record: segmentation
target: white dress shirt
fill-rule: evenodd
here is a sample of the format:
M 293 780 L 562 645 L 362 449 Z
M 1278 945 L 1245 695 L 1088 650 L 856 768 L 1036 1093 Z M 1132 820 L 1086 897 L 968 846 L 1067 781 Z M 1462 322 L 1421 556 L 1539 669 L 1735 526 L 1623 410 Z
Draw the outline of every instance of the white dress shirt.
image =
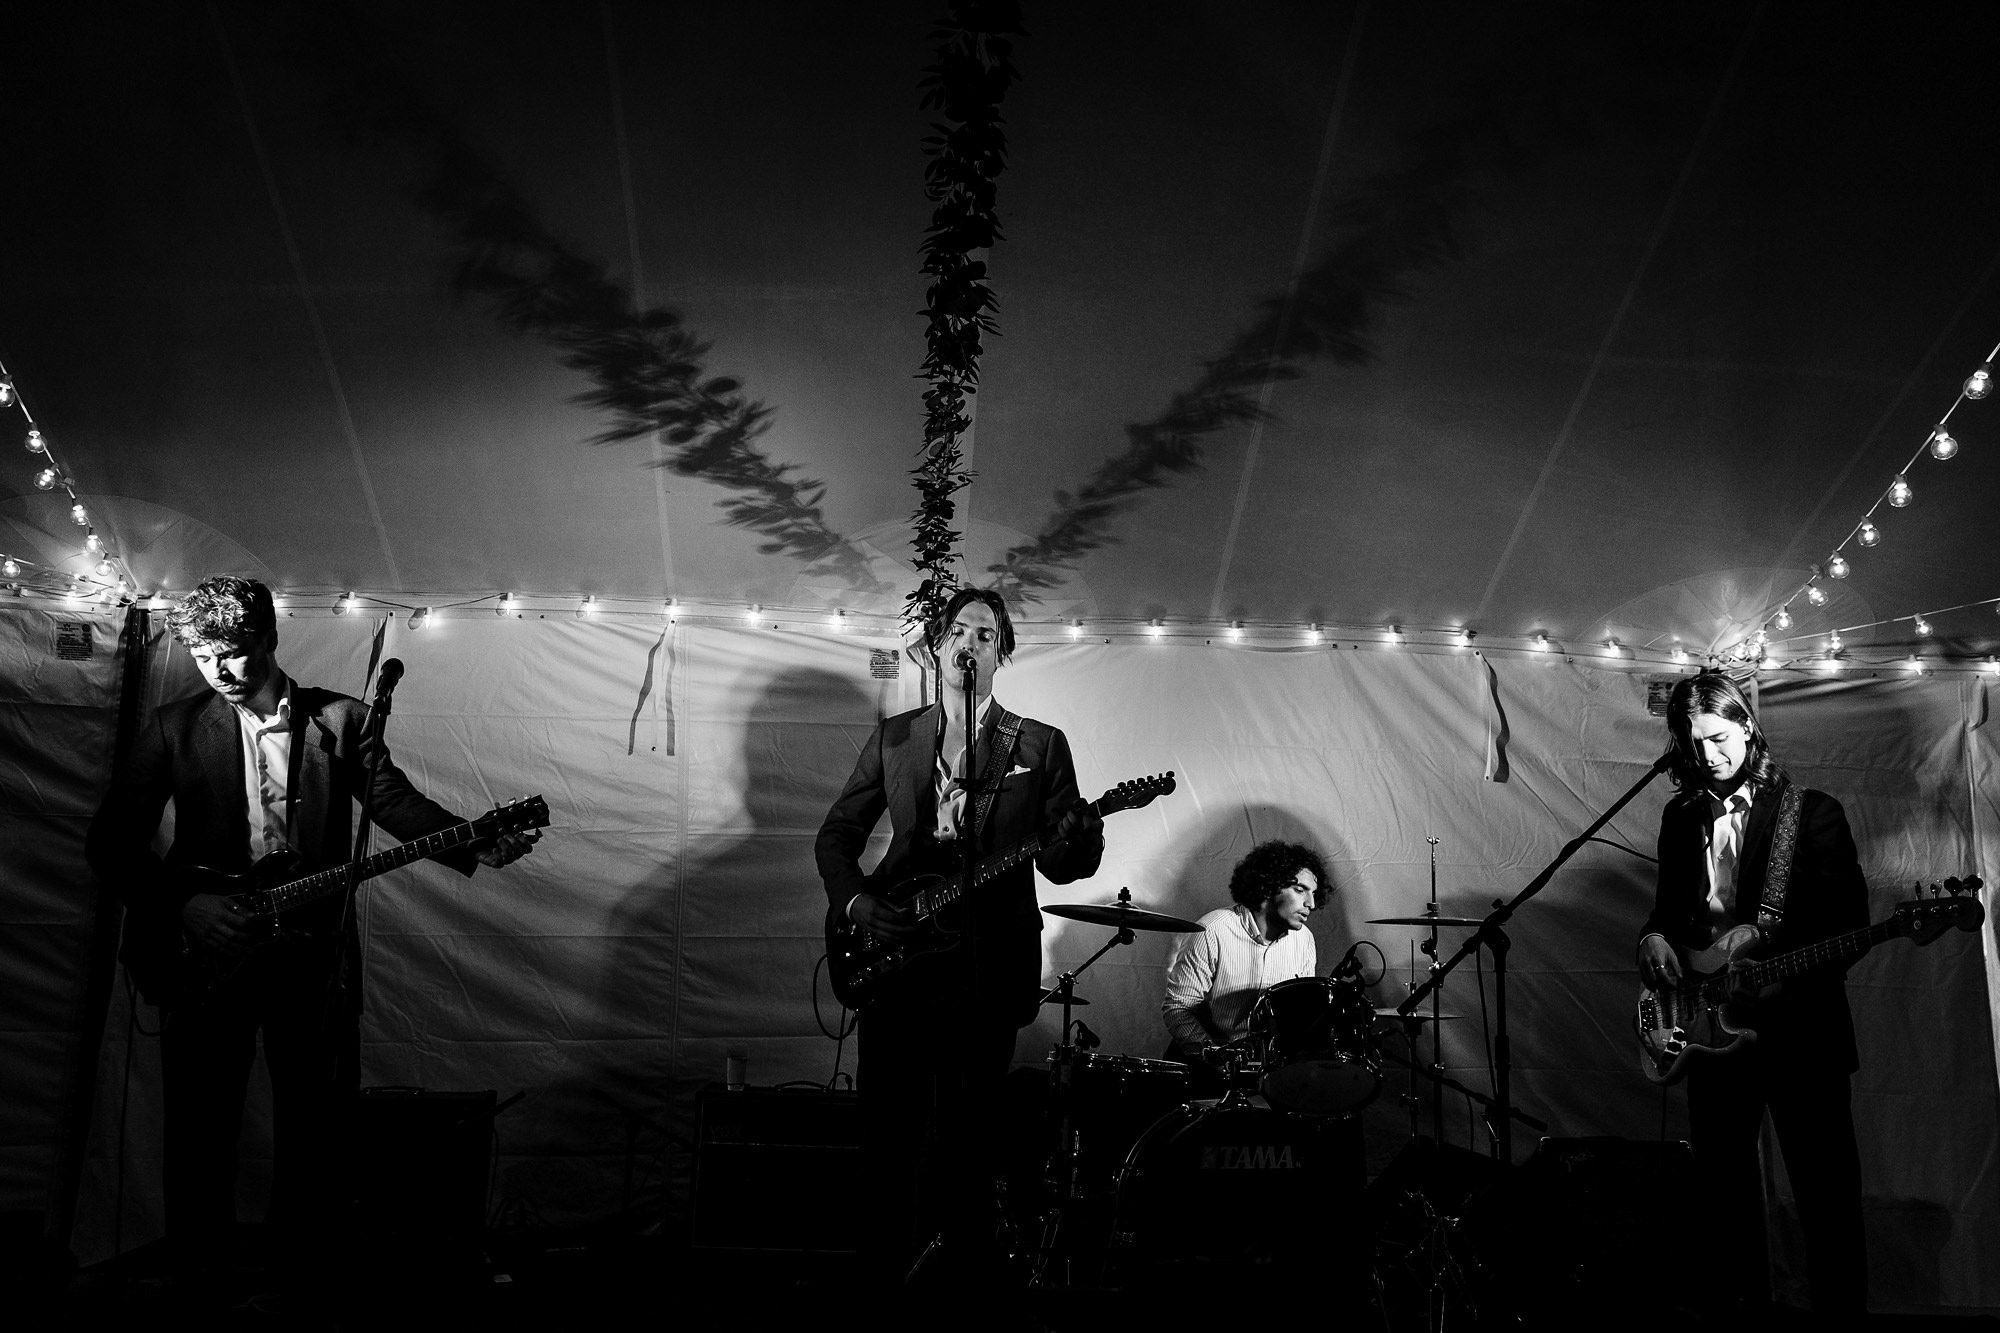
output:
M 939 721 L 938 750 L 933 775 L 936 806 L 935 838 L 941 843 L 958 839 L 965 814 L 966 786 L 976 781 L 980 775 L 964 772 L 968 748 L 962 744 L 948 756 L 945 752 L 945 737 L 948 724 L 948 712 Z M 993 696 L 989 693 L 979 705 L 970 734 L 976 737 L 993 705 Z
M 1711 942 L 1736 925 L 1738 867 L 1750 803 L 1746 788 L 1741 786 L 1725 798 L 1709 793 L 1707 797 L 1711 822 L 1707 859 L 1710 887 L 1706 905 Z
M 1201 916 L 1202 933 L 1177 936 L 1170 953 L 1162 1013 L 1171 1035 L 1186 1050 L 1235 1039 L 1247 1031 L 1250 1012 L 1266 990 L 1283 981 L 1317 974 L 1316 940 L 1308 929 L 1292 930 L 1274 941 L 1265 939 L 1260 911 L 1239 904 Z
M 291 740 L 292 682 L 281 675 L 279 685 L 279 701 L 276 715 L 266 720 L 239 705 L 232 705 L 237 714 L 244 762 L 246 805 L 248 820 L 248 848 L 252 862 L 287 844 L 287 805 Z

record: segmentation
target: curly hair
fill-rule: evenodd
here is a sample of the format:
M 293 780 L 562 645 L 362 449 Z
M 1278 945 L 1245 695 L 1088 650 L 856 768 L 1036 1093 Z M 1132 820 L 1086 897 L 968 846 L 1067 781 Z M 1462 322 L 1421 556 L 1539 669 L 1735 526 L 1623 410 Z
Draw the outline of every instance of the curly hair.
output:
M 229 576 L 215 576 L 204 580 L 168 612 L 166 619 L 169 630 L 178 642 L 189 647 L 204 643 L 245 644 L 276 636 L 275 609 L 271 592 L 262 582 Z
M 995 615 L 998 646 L 997 661 L 1004 664 L 1011 659 L 1016 643 L 1015 634 L 1004 598 L 999 592 L 990 589 L 966 587 L 955 593 L 935 619 L 926 628 L 926 640 L 934 656 L 938 653 L 946 635 L 957 615 L 967 605 L 976 601 L 990 608 Z
M 1231 876 L 1230 895 L 1234 901 L 1247 907 L 1260 908 L 1276 894 L 1293 884 L 1299 870 L 1311 870 L 1318 885 L 1313 905 L 1316 910 L 1324 906 L 1333 892 L 1325 866 L 1317 851 L 1301 844 L 1273 840 L 1258 845 L 1237 864 Z
M 1749 735 L 1744 764 L 1745 779 L 1758 791 L 1777 785 L 1784 777 L 1740 687 L 1721 672 L 1706 670 L 1678 682 L 1670 695 L 1666 715 L 1669 732 L 1667 751 L 1670 777 L 1675 788 L 1683 793 L 1701 790 L 1708 785 L 1708 776 L 1691 740 L 1694 716 L 1711 715 L 1747 728 Z

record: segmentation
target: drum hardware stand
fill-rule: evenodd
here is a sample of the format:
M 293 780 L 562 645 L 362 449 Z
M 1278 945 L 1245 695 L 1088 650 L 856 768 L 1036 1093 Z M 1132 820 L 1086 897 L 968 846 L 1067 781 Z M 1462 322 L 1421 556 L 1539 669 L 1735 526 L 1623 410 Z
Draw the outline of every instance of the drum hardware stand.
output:
M 1442 1025 L 1439 1019 L 1441 995 L 1437 985 L 1431 989 L 1432 1017 L 1431 1044 L 1432 1048 L 1431 1072 L 1433 1076 L 1433 1135 L 1439 1141 L 1443 1141 L 1443 1080 L 1445 1067 L 1442 1057 Z M 1437 890 L 1437 849 L 1440 839 L 1427 835 L 1429 857 L 1430 897 L 1423 914 L 1430 919 L 1429 937 L 1418 946 L 1429 960 L 1429 972 L 1440 984 L 1442 979 L 1439 966 L 1439 906 Z M 1415 1045 L 1412 1041 L 1412 1054 L 1414 1058 Z
M 1511 1048 L 1506 1019 L 1506 956 L 1511 943 L 1503 928 L 1517 909 L 1545 887 L 1557 871 L 1605 825 L 1671 764 L 1671 757 L 1663 754 L 1643 776 L 1585 830 L 1563 846 L 1555 858 L 1511 900 L 1495 899 L 1493 910 L 1450 959 L 1435 968 L 1432 977 L 1397 1006 L 1400 1013 L 1411 1014 L 1426 997 L 1434 997 L 1447 974 L 1483 946 L 1492 958 L 1495 989 L 1494 1020 L 1494 1119 L 1497 1123 L 1496 1151 L 1502 1165 L 1511 1165 L 1512 1125 L 1515 1116 L 1511 1100 Z
M 1062 1031 L 1051 1060 L 1052 1091 L 1060 1110 L 1059 1142 L 1044 1171 L 1053 1189 L 1056 1201 L 1045 1217 L 1040 1242 L 1031 1260 L 1030 1286 L 1052 1285 L 1047 1275 L 1050 1262 L 1058 1257 L 1065 1209 L 1081 1200 L 1079 1172 L 1080 1154 L 1074 1115 L 1074 1069 L 1076 1056 L 1101 1044 L 1097 1037 L 1072 1017 L 1076 979 L 1113 948 L 1134 943 L 1134 930 L 1123 926 L 1099 949 L 1075 969 L 1061 973 L 1055 985 L 1043 993 L 1042 1003 L 1059 999 L 1062 1009 Z M 1120 887 L 1118 905 L 1131 905 L 1130 887 Z M 1068 1285 L 1067 1264 L 1064 1260 L 1062 1282 L 1053 1285 Z

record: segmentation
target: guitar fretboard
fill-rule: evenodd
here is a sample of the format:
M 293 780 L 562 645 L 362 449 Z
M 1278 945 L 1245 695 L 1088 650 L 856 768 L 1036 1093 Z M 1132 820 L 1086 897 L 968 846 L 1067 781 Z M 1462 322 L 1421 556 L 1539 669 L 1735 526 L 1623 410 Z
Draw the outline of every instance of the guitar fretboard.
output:
M 1869 926 L 1829 938 L 1765 961 L 1751 964 L 1742 982 L 1747 988 L 1760 990 L 1817 966 L 1863 955 L 1875 945 L 1893 938 L 1897 933 L 1898 922 L 1892 918 Z M 1721 1003 L 1732 985 L 1726 970 L 1706 978 L 1682 991 L 1694 992 L 1704 1004 Z
M 341 890 L 349 884 L 372 878 L 419 859 L 426 858 L 471 842 L 479 836 L 475 823 L 468 821 L 386 850 L 362 860 L 280 885 L 257 896 L 254 901 L 254 913 L 260 916 L 282 913 Z
M 929 894 L 929 912 L 934 913 L 950 906 L 962 898 L 969 887 L 975 889 L 1035 855 L 1049 843 L 1049 833 L 1038 833 L 1008 846 L 983 859 L 972 868 L 969 885 L 961 877 L 948 880 L 945 885 Z M 1122 807 L 1104 808 L 1108 802 L 1101 799 L 1088 805 L 1100 818 Z

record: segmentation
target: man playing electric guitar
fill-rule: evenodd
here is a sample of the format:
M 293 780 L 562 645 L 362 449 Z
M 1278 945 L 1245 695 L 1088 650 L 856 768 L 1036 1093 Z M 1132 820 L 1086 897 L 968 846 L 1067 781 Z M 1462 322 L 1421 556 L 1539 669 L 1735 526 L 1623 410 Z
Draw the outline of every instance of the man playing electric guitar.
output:
M 1740 963 L 1751 954 L 1788 952 L 1868 925 L 1865 883 L 1842 807 L 1831 795 L 1794 786 L 1777 764 L 1742 692 L 1721 673 L 1705 672 L 1677 683 L 1668 703 L 1670 774 L 1678 791 L 1661 818 L 1657 899 L 1638 946 L 1641 982 L 1657 991 L 1682 979 L 1681 953 L 1719 946 Z M 1724 1057 L 1692 1062 L 1687 1076 L 1690 1135 L 1699 1174 L 1697 1215 L 1707 1223 L 1682 1256 L 1733 1302 L 1754 1308 L 1769 1300 L 1762 1184 L 1757 1147 L 1762 1117 L 1768 1107 L 1797 1199 L 1807 1248 L 1814 1315 L 1859 1314 L 1865 1309 L 1866 1269 L 1858 1156 L 1850 1104 L 1850 1076 L 1859 1066 L 1842 962 L 1809 970 L 1755 1000 L 1750 1023 L 1759 1039 Z
M 128 909 L 124 956 L 136 980 L 163 1009 L 164 1190 L 168 1231 L 186 1277 L 218 1270 L 235 1216 L 237 1138 L 259 1028 L 273 1085 L 274 1214 L 302 1271 L 344 1226 L 344 1121 L 358 1088 L 360 990 L 358 939 L 348 892 L 324 897 L 285 921 L 286 936 L 260 946 L 216 872 L 243 872 L 265 855 L 289 846 L 307 872 L 339 867 L 352 855 L 351 808 L 368 782 L 367 710 L 358 700 L 292 682 L 277 663 L 275 611 L 270 591 L 260 582 L 219 576 L 206 580 L 168 613 L 167 625 L 195 662 L 211 693 L 161 706 L 140 731 L 90 827 L 86 849 L 92 869 L 122 897 Z M 404 841 L 463 822 L 417 792 L 383 752 L 369 802 L 375 823 Z M 173 964 L 188 948 L 234 965 L 230 980 L 205 996 L 173 988 Z M 476 862 L 499 867 L 528 852 L 538 834 L 511 834 L 438 857 L 469 876 Z M 174 840 L 163 860 L 151 848 L 168 799 L 176 805 Z
M 991 1232 L 992 1112 L 998 1105 L 1017 1030 L 1034 1019 L 1039 1006 L 1041 962 L 1034 870 L 1060 885 L 1094 874 L 1103 851 L 1102 820 L 1081 802 L 1067 741 L 1060 730 L 1008 712 L 991 698 L 994 671 L 1011 657 L 1015 638 L 1005 603 L 996 592 L 967 588 L 955 594 L 926 635 L 942 669 L 941 704 L 886 719 L 870 736 L 817 837 L 816 858 L 831 910 L 887 940 L 910 938 L 918 928 L 913 912 L 871 891 L 858 860 L 875 825 L 887 811 L 893 837 L 876 875 L 889 884 L 920 873 L 949 873 L 999 846 L 1053 830 L 1040 854 L 980 885 L 943 922 L 962 936 L 956 947 L 919 956 L 889 980 L 860 1016 L 858 1077 L 876 1215 L 869 1220 L 878 1279 L 899 1279 L 920 1246 L 942 1232 L 950 1266 L 971 1277 Z M 973 677 L 970 727 L 962 676 L 967 666 Z

